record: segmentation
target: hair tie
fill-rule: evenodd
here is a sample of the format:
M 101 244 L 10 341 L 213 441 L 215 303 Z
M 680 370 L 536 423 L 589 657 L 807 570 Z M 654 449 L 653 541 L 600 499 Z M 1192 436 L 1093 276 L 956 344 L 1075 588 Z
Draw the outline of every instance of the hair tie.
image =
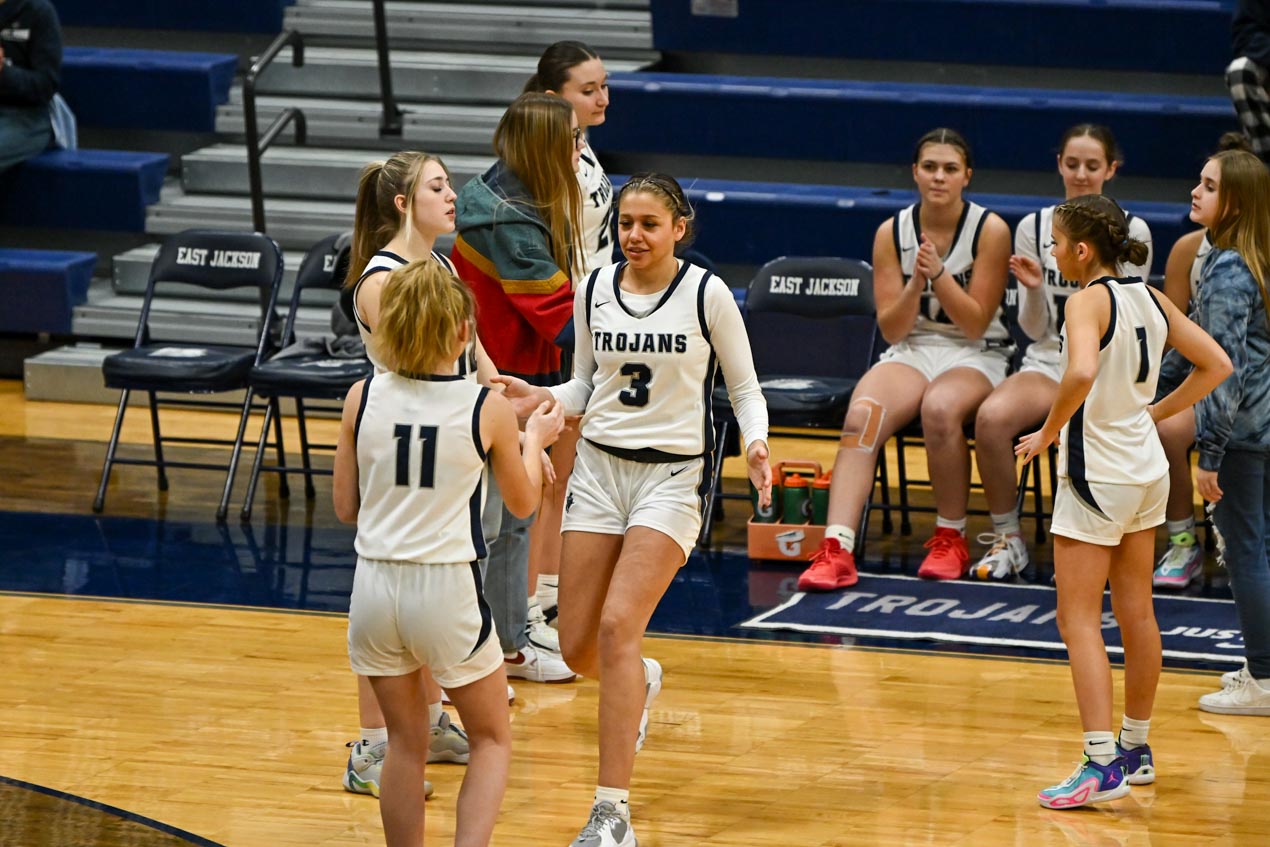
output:
M 1120 246 L 1123 247 L 1127 246 L 1129 242 L 1129 238 L 1127 237 L 1122 240 L 1122 241 Z

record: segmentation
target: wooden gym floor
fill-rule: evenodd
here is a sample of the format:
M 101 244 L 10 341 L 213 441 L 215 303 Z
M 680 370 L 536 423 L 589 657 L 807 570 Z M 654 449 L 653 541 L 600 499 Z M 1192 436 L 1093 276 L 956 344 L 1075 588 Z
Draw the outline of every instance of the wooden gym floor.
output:
M 1079 729 L 1065 663 L 775 641 L 651 636 L 645 649 L 666 667 L 666 685 L 653 710 L 648 746 L 638 757 L 631 799 L 635 825 L 643 847 L 774 845 L 1153 845 L 1262 845 L 1270 828 L 1270 720 L 1200 714 L 1195 699 L 1215 686 L 1215 672 L 1168 671 L 1163 678 L 1151 736 L 1161 778 L 1106 807 L 1061 813 L 1036 806 L 1035 791 L 1066 776 L 1079 754 Z M 338 781 L 357 717 L 344 646 L 344 619 L 335 613 L 0 592 L 0 701 L 4 740 L 0 784 L 0 844 L 18 847 L 198 843 L 242 847 L 382 844 L 376 800 L 343 792 Z M 513 774 L 493 844 L 565 846 L 583 824 L 595 778 L 595 682 L 568 685 L 516 684 Z M 113 408 L 24 402 L 19 384 L 0 383 L 0 511 L 80 516 L 89 512 Z M 209 522 L 219 484 L 214 475 L 174 471 L 172 490 L 160 499 L 150 469 L 121 468 L 106 512 L 150 520 Z M 438 792 L 428 806 L 428 843 L 448 842 L 462 767 L 446 765 L 428 768 Z M 268 490 L 258 498 L 257 525 L 280 518 L 332 527 L 327 485 L 319 480 L 319 498 L 308 510 L 298 495 L 287 509 Z M 9 515 L 9 550 L 36 542 L 56 553 L 58 537 L 24 538 L 21 517 Z M 20 583 L 25 562 L 11 554 L 0 565 L 4 584 Z M 60 803 L 23 785 L 40 786 L 98 804 Z M 111 807 L 138 819 L 122 823 Z

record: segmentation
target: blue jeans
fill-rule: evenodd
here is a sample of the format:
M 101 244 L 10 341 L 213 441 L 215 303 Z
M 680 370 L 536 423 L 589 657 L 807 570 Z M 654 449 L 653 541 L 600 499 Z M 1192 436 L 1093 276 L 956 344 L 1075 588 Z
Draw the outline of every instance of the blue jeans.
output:
M 27 108 L 0 106 L 0 173 L 46 150 L 52 142 L 53 135 L 47 107 Z
M 499 641 L 504 653 L 516 653 L 527 645 L 529 530 L 535 517 L 517 518 L 506 510 L 492 472 L 489 476 L 488 493 L 482 517 L 483 531 L 487 539 L 488 555 L 481 563 L 484 595 L 491 611 Z
M 1270 530 L 1270 451 L 1230 449 L 1224 456 L 1218 474 L 1218 483 L 1224 496 L 1215 506 L 1212 517 L 1224 544 L 1224 557 L 1245 643 L 1245 652 L 1251 674 L 1258 679 L 1270 678 L 1270 560 L 1267 534 Z

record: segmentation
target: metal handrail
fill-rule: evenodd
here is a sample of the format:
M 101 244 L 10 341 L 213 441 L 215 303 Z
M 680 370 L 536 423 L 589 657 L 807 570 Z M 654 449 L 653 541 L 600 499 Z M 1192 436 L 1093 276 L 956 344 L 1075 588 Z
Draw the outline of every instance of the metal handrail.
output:
M 373 0 L 374 23 L 382 108 L 380 131 L 381 136 L 401 136 L 403 129 L 403 112 L 397 105 L 393 93 L 384 0 Z
M 288 106 L 275 118 L 262 137 L 258 133 L 255 89 L 258 76 L 289 45 L 292 51 L 292 63 L 294 67 L 302 67 L 304 63 L 304 49 L 302 36 L 295 30 L 282 32 L 253 63 L 246 75 L 243 85 L 244 116 L 253 227 L 256 232 L 264 233 L 266 229 L 261 168 L 261 157 L 289 123 L 294 123 L 295 142 L 303 146 L 307 140 L 307 121 L 301 109 Z

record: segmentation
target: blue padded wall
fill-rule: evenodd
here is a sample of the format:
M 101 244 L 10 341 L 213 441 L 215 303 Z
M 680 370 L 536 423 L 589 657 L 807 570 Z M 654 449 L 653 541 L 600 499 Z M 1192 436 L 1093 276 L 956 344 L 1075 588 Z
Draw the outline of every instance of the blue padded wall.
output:
M 93 26 L 150 29 L 276 33 L 281 31 L 284 7 L 294 4 L 294 0 L 123 0 L 119 2 L 103 2 L 99 0 L 55 0 L 54 5 L 64 26 Z
M 237 66 L 236 55 L 105 48 L 67 47 L 64 56 L 61 90 L 82 126 L 208 132 L 214 131 L 216 106 L 226 102 Z
M 945 125 L 963 132 L 975 152 L 976 167 L 1033 170 L 1052 170 L 1054 147 L 1066 127 L 1086 121 L 1110 125 L 1126 154 L 1125 172 L 1139 176 L 1194 177 L 1221 134 L 1239 127 L 1228 98 L 984 87 L 652 73 L 614 74 L 609 82 L 619 107 L 610 111 L 605 123 L 592 131 L 596 148 L 606 150 L 897 163 L 911 162 L 913 143 L 929 129 Z
M 1219 73 L 1229 61 L 1230 29 L 1234 0 L 896 0 L 799 0 L 793 4 L 779 0 L 736 0 L 737 17 L 693 15 L 690 0 L 651 0 L 655 48 L 665 51 L 705 51 L 862 59 L 1058 67 L 1151 70 L 1160 72 Z
M 96 258 L 94 253 L 7 249 L 0 249 L 0 301 L 6 305 L 0 311 L 0 332 L 48 333 L 70 333 L 73 307 L 85 301 Z
M 74 151 L 48 151 L 10 170 L 0 180 L 0 225 L 144 232 L 146 206 L 157 202 L 167 170 L 169 157 L 165 154 L 82 149 Z

